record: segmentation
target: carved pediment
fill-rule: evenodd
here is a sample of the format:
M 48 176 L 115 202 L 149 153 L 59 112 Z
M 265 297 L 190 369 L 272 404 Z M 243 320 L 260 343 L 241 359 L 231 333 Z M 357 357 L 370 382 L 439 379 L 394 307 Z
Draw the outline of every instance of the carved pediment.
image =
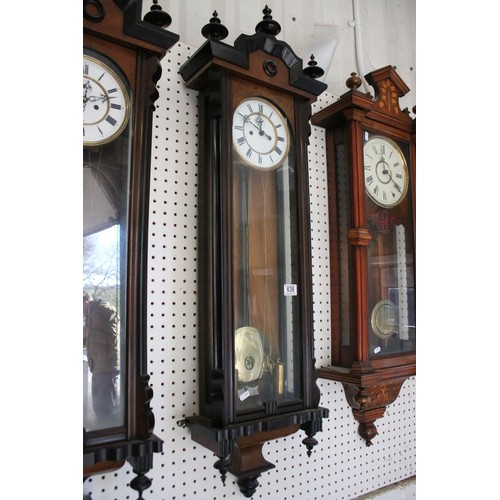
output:
M 367 74 L 365 77 L 367 81 L 374 89 L 375 93 L 374 102 L 380 112 L 396 116 L 400 116 L 403 112 L 400 107 L 399 103 L 399 99 L 408 93 L 410 89 L 401 78 L 392 66 L 387 66 Z

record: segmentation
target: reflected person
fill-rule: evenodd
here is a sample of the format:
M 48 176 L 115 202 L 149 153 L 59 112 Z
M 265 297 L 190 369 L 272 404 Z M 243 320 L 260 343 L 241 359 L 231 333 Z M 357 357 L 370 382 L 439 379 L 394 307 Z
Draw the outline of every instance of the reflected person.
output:
M 116 414 L 117 387 L 119 371 L 119 355 L 118 351 L 119 341 L 118 315 L 115 309 L 107 302 L 99 298 L 93 299 L 88 293 L 84 292 L 83 297 L 83 314 L 85 322 L 84 328 L 87 334 L 86 345 L 89 370 L 92 374 L 92 399 L 94 412 L 99 418 Z

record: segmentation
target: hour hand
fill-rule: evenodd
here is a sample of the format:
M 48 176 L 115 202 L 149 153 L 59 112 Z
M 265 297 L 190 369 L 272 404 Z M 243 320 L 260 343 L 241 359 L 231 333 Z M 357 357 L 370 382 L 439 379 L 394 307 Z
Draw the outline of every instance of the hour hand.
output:
M 92 102 L 101 101 L 105 102 L 106 101 L 112 98 L 112 97 L 106 94 L 101 94 L 101 96 L 90 96 L 86 99 Z

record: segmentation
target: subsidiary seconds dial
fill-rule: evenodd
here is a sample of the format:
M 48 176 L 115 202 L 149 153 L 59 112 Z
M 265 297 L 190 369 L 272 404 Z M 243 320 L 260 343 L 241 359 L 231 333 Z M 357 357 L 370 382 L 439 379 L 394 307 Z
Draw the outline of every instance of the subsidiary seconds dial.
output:
M 290 140 L 289 131 L 285 117 L 270 101 L 256 97 L 243 100 L 236 108 L 233 116 L 232 129 L 233 147 L 243 162 L 255 168 L 266 170 L 276 168 L 281 165 L 288 155 Z
M 123 82 L 112 69 L 101 61 L 84 53 L 83 60 L 83 140 L 84 146 L 98 146 L 109 142 L 116 138 L 123 130 L 127 124 L 130 116 L 130 101 L 127 91 Z
M 364 144 L 364 179 L 366 192 L 371 199 L 380 206 L 389 208 L 397 205 L 402 202 L 406 195 L 409 181 L 407 164 L 404 156 L 401 150 L 396 143 L 387 138 L 379 136 L 373 136 Z

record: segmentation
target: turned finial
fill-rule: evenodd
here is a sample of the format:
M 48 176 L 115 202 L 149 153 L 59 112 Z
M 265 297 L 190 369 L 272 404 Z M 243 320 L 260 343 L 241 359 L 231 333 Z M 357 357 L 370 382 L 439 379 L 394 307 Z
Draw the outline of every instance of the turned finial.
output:
M 310 55 L 310 61 L 308 62 L 308 66 L 303 70 L 304 74 L 313 78 L 316 79 L 324 75 L 324 71 L 318 64 L 315 60 L 314 55 Z
M 159 27 L 164 28 L 168 27 L 172 21 L 171 16 L 167 13 L 163 11 L 160 5 L 158 5 L 158 0 L 153 0 L 153 4 L 150 8 L 150 10 L 144 17 L 144 21 Z
M 280 25 L 277 21 L 273 20 L 271 14 L 272 10 L 266 5 L 262 11 L 264 15 L 263 20 L 258 23 L 255 29 L 256 32 L 263 32 L 270 35 L 276 36 L 280 33 L 281 29 Z
M 350 77 L 346 80 L 346 86 L 351 90 L 355 90 L 359 88 L 361 86 L 362 82 L 361 78 L 354 72 L 352 72 Z
M 227 28 L 223 25 L 218 17 L 217 11 L 214 11 L 212 15 L 213 15 L 208 24 L 203 27 L 201 31 L 202 35 L 207 39 L 223 40 L 228 36 L 228 32 Z

